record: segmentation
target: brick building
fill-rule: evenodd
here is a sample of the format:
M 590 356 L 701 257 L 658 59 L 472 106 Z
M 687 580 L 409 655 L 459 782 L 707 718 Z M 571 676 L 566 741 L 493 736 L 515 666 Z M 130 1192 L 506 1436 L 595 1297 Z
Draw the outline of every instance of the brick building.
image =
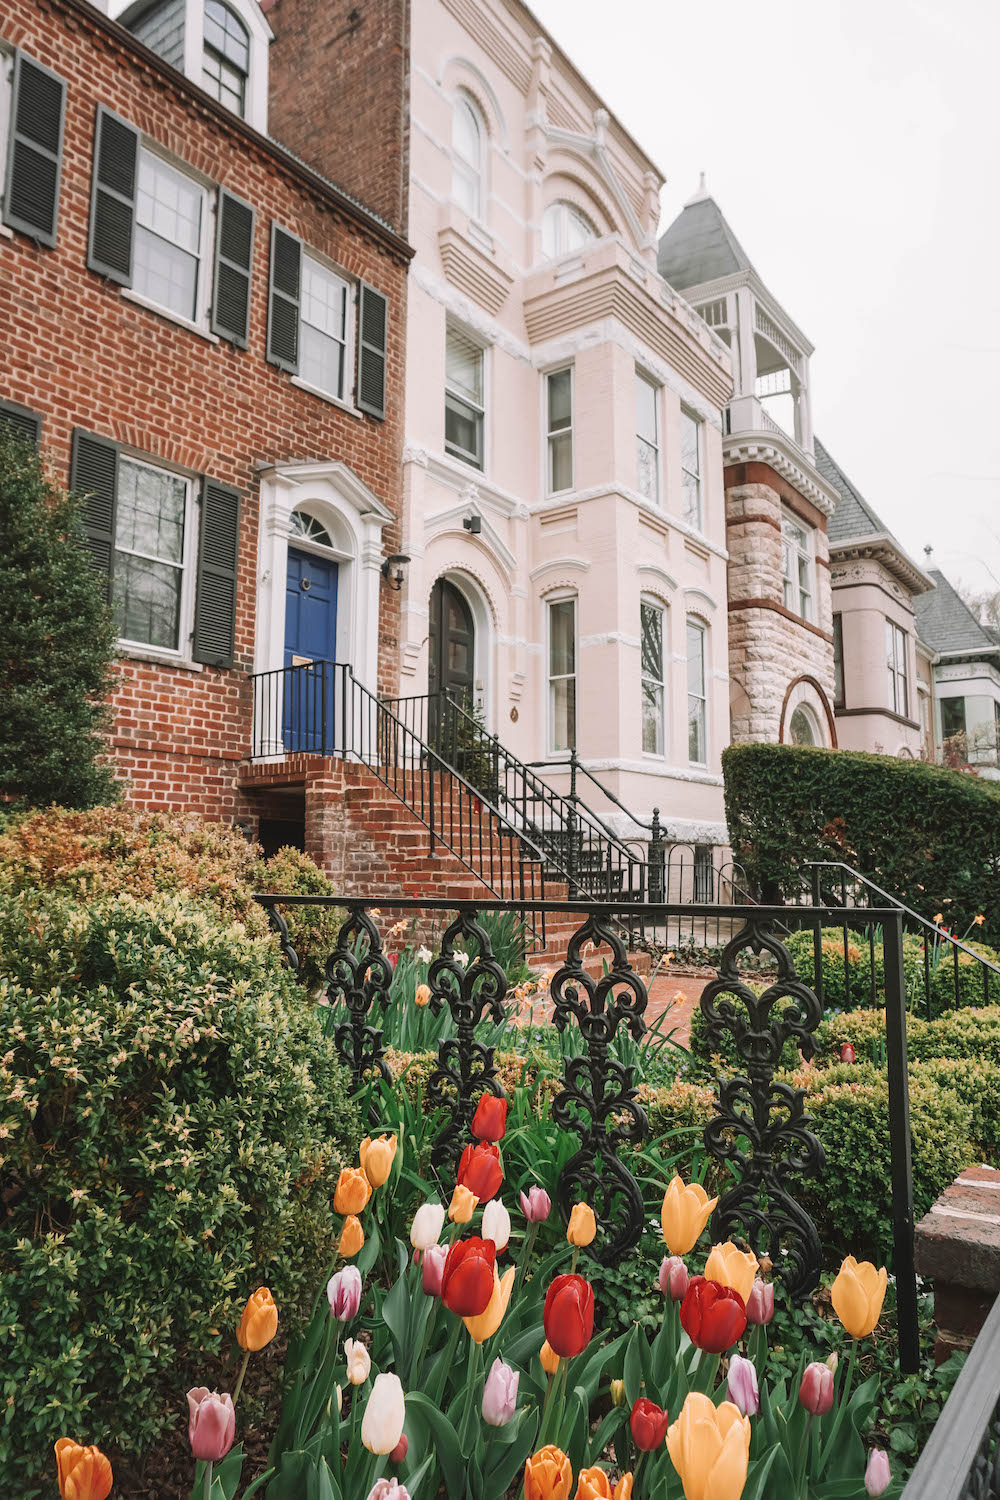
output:
M 11 0 L 0 15 L 0 316 L 5 332 L 0 418 L 37 438 L 54 476 L 88 494 L 88 538 L 121 625 L 121 672 L 114 700 L 113 753 L 135 805 L 192 809 L 209 818 L 302 826 L 309 766 L 312 740 L 294 716 L 315 712 L 314 700 L 271 702 L 268 732 L 283 740 L 281 764 L 240 780 L 253 729 L 250 676 L 314 657 L 337 657 L 371 690 L 393 691 L 397 685 L 399 609 L 382 560 L 399 549 L 406 270 L 411 251 L 395 227 L 266 135 L 269 27 L 253 0 L 131 7 L 121 24 L 84 0 Z

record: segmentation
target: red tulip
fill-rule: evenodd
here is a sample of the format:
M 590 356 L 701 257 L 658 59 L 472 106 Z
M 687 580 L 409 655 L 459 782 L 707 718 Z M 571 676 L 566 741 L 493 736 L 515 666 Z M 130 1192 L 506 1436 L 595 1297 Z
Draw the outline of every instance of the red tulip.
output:
M 682 1326 L 695 1346 L 709 1353 L 723 1353 L 732 1347 L 744 1333 L 747 1325 L 746 1307 L 740 1295 L 732 1289 L 697 1275 L 691 1279 L 680 1310 L 680 1319 Z
M 503 1172 L 499 1159 L 499 1149 L 495 1144 L 483 1141 L 475 1145 L 470 1144 L 464 1150 L 460 1159 L 457 1177 L 458 1184 L 467 1187 L 483 1204 L 495 1196 L 503 1183 Z
M 835 1380 L 834 1372 L 826 1362 L 815 1361 L 806 1367 L 800 1386 L 799 1401 L 812 1416 L 822 1416 L 829 1412 L 833 1404 Z
M 594 1314 L 594 1297 L 592 1287 L 583 1277 L 575 1274 L 555 1276 L 548 1290 L 543 1308 L 543 1322 L 546 1339 L 554 1353 L 562 1358 L 571 1358 L 580 1353 L 589 1343 L 593 1334 Z
M 477 1317 L 484 1313 L 490 1302 L 494 1289 L 496 1251 L 494 1241 L 472 1237 L 454 1242 L 448 1251 L 441 1280 L 441 1300 L 449 1310 L 463 1317 Z
M 649 1452 L 660 1446 L 664 1442 L 669 1422 L 669 1413 L 647 1398 L 641 1397 L 634 1402 L 630 1419 L 631 1432 L 637 1447 L 641 1452 Z
M 851 1043 L 845 1043 L 842 1047 L 840 1053 L 840 1059 L 843 1063 L 852 1064 L 855 1062 L 855 1050 Z
M 470 1126 L 472 1135 L 480 1141 L 496 1142 L 504 1138 L 508 1103 L 507 1099 L 497 1097 L 485 1091 L 481 1096 Z

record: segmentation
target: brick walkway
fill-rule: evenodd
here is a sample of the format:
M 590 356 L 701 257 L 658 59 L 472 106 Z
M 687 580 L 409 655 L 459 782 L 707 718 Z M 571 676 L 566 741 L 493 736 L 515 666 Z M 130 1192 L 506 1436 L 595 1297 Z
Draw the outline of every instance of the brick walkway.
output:
M 711 970 L 678 972 L 669 970 L 658 975 L 652 982 L 646 1014 L 647 1022 L 652 1023 L 666 1011 L 670 1012 L 669 1020 L 664 1023 L 663 1032 L 673 1031 L 673 1041 L 685 1047 L 689 1045 L 691 1016 L 698 1005 L 703 988 L 715 974 Z

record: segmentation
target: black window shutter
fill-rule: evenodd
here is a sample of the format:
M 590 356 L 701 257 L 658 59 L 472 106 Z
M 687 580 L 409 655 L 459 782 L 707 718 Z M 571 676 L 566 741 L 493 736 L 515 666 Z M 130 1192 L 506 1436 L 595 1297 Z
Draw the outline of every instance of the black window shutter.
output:
M 293 373 L 298 371 L 299 320 L 302 246 L 300 239 L 272 222 L 267 342 L 267 358 L 269 362 Z
M 15 55 L 3 221 L 9 228 L 25 233 L 46 246 L 55 246 L 65 113 L 66 83 L 53 72 L 19 50 Z
M 361 410 L 376 418 L 385 419 L 385 408 L 387 330 L 387 300 L 382 294 L 362 282 L 359 295 L 357 405 Z
M 40 415 L 13 403 L 0 402 L 0 432 L 22 438 L 36 445 L 40 443 L 42 420 Z
M 69 488 L 86 498 L 84 524 L 87 538 L 93 557 L 93 567 L 107 577 L 107 595 L 110 600 L 116 527 L 117 494 L 119 449 L 118 444 L 77 429 L 73 432 Z
M 223 188 L 219 190 L 214 279 L 214 287 L 211 330 L 244 350 L 248 347 L 248 341 L 255 212 L 251 206 Z
M 202 481 L 201 518 L 193 654 L 195 660 L 204 664 L 225 668 L 233 666 L 240 509 L 240 493 L 205 475 Z
M 122 285 L 131 286 L 132 279 L 134 228 L 140 134 L 136 128 L 102 105 L 98 105 L 96 117 L 89 237 L 87 264 L 90 269 Z

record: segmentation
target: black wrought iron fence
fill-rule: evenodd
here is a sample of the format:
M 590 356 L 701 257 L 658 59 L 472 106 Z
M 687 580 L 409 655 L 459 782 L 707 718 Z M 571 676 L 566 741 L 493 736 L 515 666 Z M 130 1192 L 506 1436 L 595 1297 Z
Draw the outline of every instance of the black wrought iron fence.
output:
M 624 1026 L 637 1042 L 647 1031 L 648 989 L 633 965 L 621 931 L 646 920 L 664 928 L 677 916 L 690 915 L 738 925 L 699 1001 L 711 1039 L 721 1045 L 729 1038 L 743 1072 L 716 1080 L 715 1117 L 705 1131 L 705 1149 L 732 1170 L 733 1183 L 721 1196 L 711 1226 L 715 1238 L 741 1234 L 758 1254 L 766 1251 L 791 1294 L 803 1299 L 818 1283 L 823 1257 L 817 1227 L 797 1196 L 803 1179 L 823 1173 L 823 1152 L 805 1109 L 806 1090 L 775 1078 L 784 1044 L 790 1039 L 809 1057 L 823 1010 L 816 993 L 799 978 L 791 953 L 778 934 L 792 918 L 819 931 L 828 920 L 882 924 L 883 940 L 894 1256 L 901 1367 L 908 1373 L 918 1368 L 918 1345 L 902 918 L 898 908 L 864 909 L 661 905 L 546 901 L 545 913 L 575 927 L 549 985 L 552 1024 L 560 1031 L 576 1028 L 582 1048 L 568 1049 L 551 1117 L 579 1139 L 579 1148 L 560 1173 L 556 1196 L 564 1220 L 582 1192 L 594 1205 L 601 1231 L 597 1254 L 604 1263 L 614 1263 L 639 1240 L 644 1221 L 643 1199 L 622 1148 L 639 1145 L 648 1130 L 631 1067 L 613 1055 L 616 1034 Z M 279 934 L 288 963 L 297 965 L 281 908 L 333 903 L 349 912 L 326 966 L 326 995 L 336 1022 L 336 1045 L 358 1082 L 389 1081 L 380 1019 L 389 1007 L 392 973 L 374 908 L 385 922 L 395 912 L 421 920 L 451 916 L 428 974 L 433 1008 L 450 1008 L 455 1034 L 442 1041 L 427 1093 L 450 1117 L 435 1156 L 439 1169 L 454 1161 L 481 1091 L 502 1094 L 493 1047 L 477 1037 L 477 1026 L 487 1012 L 501 1020 L 507 995 L 506 975 L 494 958 L 482 914 L 526 909 L 497 902 L 302 897 L 271 893 L 256 896 Z M 762 989 L 760 959 L 766 954 L 772 966 Z M 756 960 L 752 975 L 740 967 L 748 954 Z

